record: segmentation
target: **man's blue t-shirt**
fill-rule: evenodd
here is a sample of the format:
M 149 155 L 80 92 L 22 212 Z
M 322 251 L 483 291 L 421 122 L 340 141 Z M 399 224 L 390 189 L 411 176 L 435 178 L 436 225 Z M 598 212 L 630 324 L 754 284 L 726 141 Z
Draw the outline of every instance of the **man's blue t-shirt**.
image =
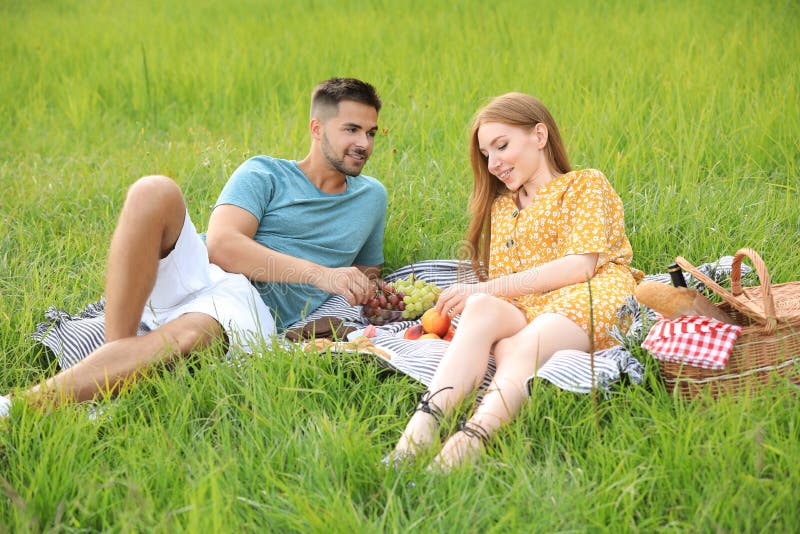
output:
M 246 161 L 234 172 L 222 191 L 215 205 L 231 204 L 247 210 L 258 219 L 259 225 L 254 238 L 257 242 L 273 250 L 329 267 L 346 267 L 354 265 L 373 266 L 383 264 L 383 237 L 388 195 L 383 185 L 374 178 L 363 175 L 348 178 L 346 191 L 339 194 L 326 194 L 313 185 L 298 167 L 297 162 L 263 156 L 257 156 Z M 277 282 L 252 282 L 274 315 L 279 328 L 286 328 L 316 308 L 331 295 L 312 285 Z

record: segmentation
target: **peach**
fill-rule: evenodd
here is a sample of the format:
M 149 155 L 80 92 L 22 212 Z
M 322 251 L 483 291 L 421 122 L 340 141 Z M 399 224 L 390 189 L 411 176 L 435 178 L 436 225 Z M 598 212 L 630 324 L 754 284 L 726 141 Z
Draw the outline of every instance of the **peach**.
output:
M 433 333 L 426 333 L 419 338 L 419 340 L 430 339 L 442 339 L 437 335 Z
M 453 339 L 455 332 L 455 328 L 451 325 L 450 325 L 447 332 L 442 338 L 443 339 L 447 341 L 451 341 Z
M 414 340 L 418 339 L 425 333 L 421 324 L 413 325 L 407 329 L 404 334 L 404 339 Z
M 447 334 L 451 322 L 449 316 L 442 316 L 435 308 L 431 308 L 422 315 L 421 320 L 422 326 L 426 333 L 431 333 L 436 334 L 439 338 Z

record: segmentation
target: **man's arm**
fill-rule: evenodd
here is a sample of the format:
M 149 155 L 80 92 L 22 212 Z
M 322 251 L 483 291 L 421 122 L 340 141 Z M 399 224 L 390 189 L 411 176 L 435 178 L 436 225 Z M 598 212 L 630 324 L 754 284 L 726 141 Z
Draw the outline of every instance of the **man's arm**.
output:
M 343 295 L 351 305 L 364 303 L 372 293 L 374 285 L 370 278 L 376 267 L 353 267 L 329 268 L 312 262 L 275 251 L 256 242 L 254 238 L 259 222 L 253 214 L 246 210 L 237 206 L 226 204 L 215 207 L 210 217 L 206 240 L 210 261 L 228 272 L 244 274 L 252 281 L 311 284 L 329 293 Z

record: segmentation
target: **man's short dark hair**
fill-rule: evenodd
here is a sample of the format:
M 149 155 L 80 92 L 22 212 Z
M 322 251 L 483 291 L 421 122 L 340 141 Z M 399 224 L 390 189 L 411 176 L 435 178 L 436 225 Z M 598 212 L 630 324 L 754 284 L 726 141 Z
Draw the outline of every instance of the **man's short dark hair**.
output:
M 372 85 L 354 78 L 332 78 L 318 84 L 312 93 L 311 108 L 311 116 L 324 120 L 336 114 L 340 101 L 353 101 L 373 107 L 379 112 L 382 105 L 379 95 Z

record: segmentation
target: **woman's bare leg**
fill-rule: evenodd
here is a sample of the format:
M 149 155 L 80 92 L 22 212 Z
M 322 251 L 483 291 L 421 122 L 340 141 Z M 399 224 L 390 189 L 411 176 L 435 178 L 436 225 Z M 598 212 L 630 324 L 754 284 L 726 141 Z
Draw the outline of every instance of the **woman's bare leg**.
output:
M 429 391 L 434 394 L 429 401 L 433 408 L 445 414 L 455 407 L 481 383 L 488 367 L 488 360 L 493 344 L 498 340 L 512 335 L 526 326 L 526 319 L 520 310 L 506 301 L 484 294 L 477 294 L 470 297 L 462 314 L 455 336 L 443 357 L 429 387 Z M 409 421 L 394 451 L 395 456 L 413 453 L 429 445 L 434 441 L 438 423 L 437 419 L 424 411 L 417 411 Z
M 517 414 L 528 396 L 526 380 L 557 351 L 565 349 L 589 350 L 589 337 L 585 331 L 569 319 L 561 315 L 551 313 L 541 315 L 516 334 L 500 341 L 495 345 L 494 356 L 497 369 L 492 382 L 480 405 L 465 426 L 478 431 L 471 434 L 462 431 L 455 433 L 445 444 L 431 465 L 444 470 L 448 470 L 466 461 L 471 461 L 479 454 L 482 447 L 481 435 L 488 437 Z

